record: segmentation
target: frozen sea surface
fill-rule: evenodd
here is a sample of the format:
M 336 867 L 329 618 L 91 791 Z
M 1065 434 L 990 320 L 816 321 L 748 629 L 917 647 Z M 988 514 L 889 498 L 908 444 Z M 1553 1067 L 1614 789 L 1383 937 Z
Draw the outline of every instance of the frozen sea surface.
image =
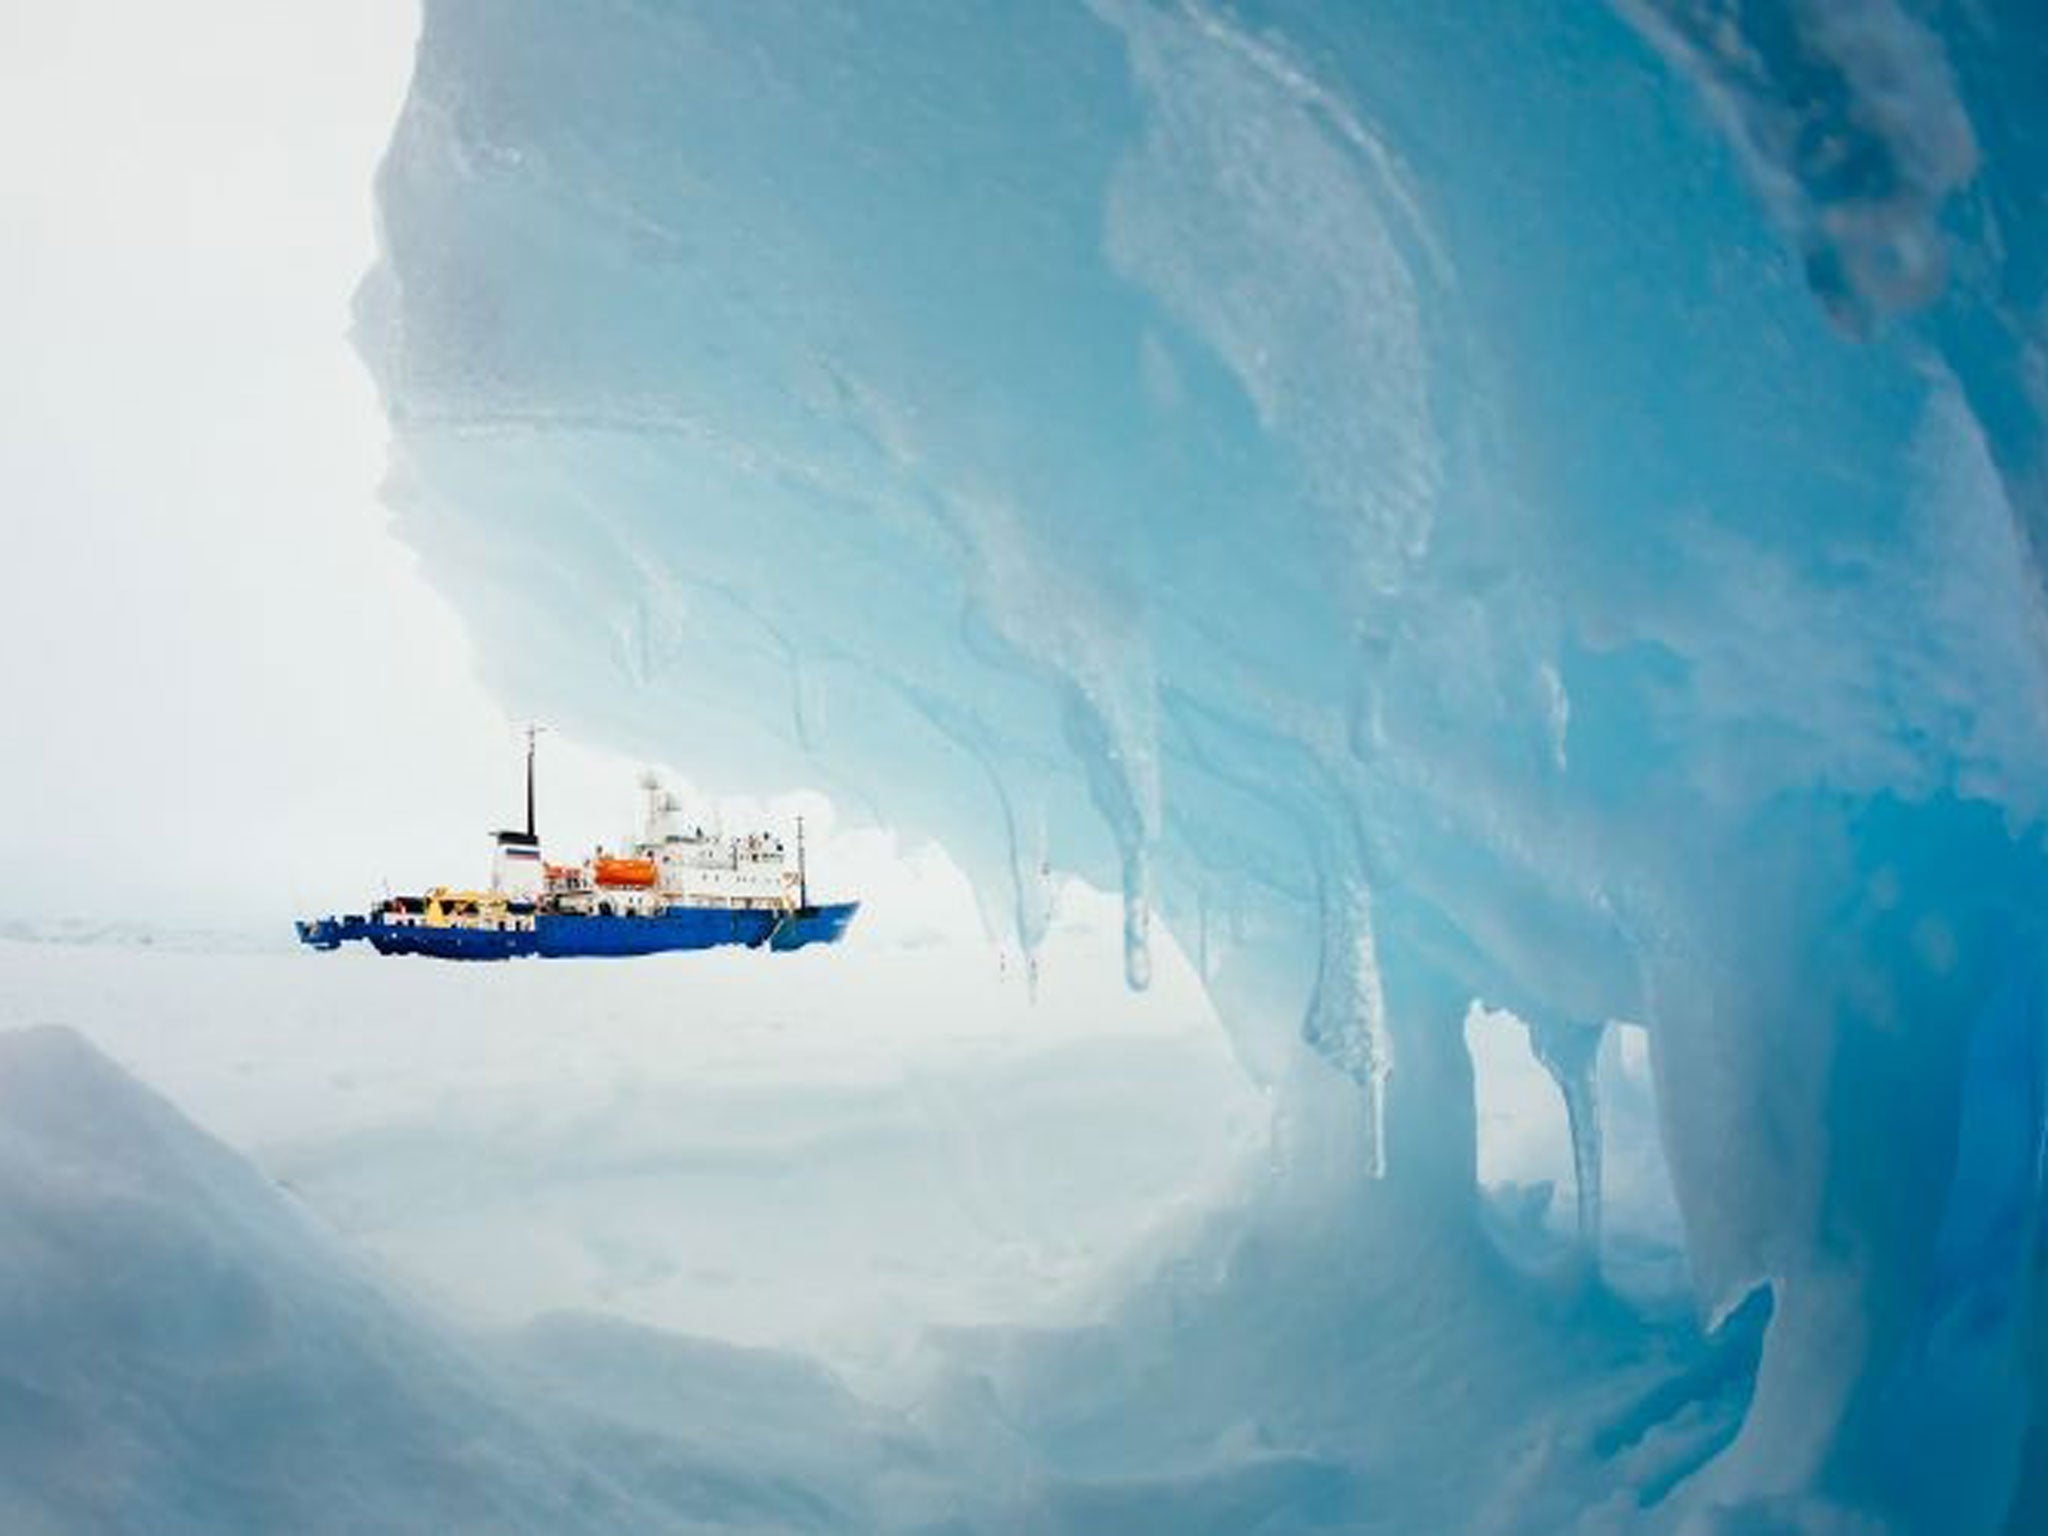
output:
M 1488 1104 L 1519 1132 L 1484 1139 L 1505 1240 L 1370 1200 L 1340 1212 L 1273 1201 L 1269 1099 L 1251 1088 L 1173 952 L 1144 999 L 1120 989 L 1113 908 L 1054 930 L 1033 1004 L 987 946 L 890 949 L 833 970 L 833 956 L 702 955 L 628 966 L 438 966 L 359 955 L 105 943 L 0 943 L 0 1100 L 10 1106 L 0 1218 L 14 1223 L 12 1307 L 0 1307 L 15 1406 L 0 1448 L 0 1492 L 25 1529 L 542 1529 L 1141 1531 L 1532 1529 L 1619 1497 L 1623 1530 L 1737 1424 L 1754 1366 L 1755 1329 L 1704 1342 L 1681 1320 L 1650 1326 L 1588 1277 L 1567 1222 L 1511 1230 L 1518 1189 L 1571 1170 L 1559 1099 L 1510 1020 L 1487 1051 Z M 57 1474 L 43 1449 L 68 1434 L 76 1447 Z M 1529 1123 L 1558 1134 L 1532 1151 Z
M 1036 1007 L 985 946 L 775 955 L 712 952 L 609 965 L 438 966 L 359 953 L 169 951 L 155 946 L 0 943 L 0 1025 L 59 1023 L 75 1028 L 285 1185 L 350 1245 L 463 1320 L 511 1323 L 557 1307 L 591 1307 L 647 1324 L 749 1344 L 802 1345 L 851 1366 L 884 1362 L 930 1325 L 1053 1320 L 1087 1305 L 1110 1272 L 1240 1186 L 1264 1144 L 1266 1113 L 1187 978 L 1134 1006 L 1080 928 L 1055 954 Z

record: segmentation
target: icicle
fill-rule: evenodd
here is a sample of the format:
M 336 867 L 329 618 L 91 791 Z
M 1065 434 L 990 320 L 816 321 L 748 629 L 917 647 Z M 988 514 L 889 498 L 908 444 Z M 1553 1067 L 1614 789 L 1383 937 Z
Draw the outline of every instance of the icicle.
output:
M 1385 1175 L 1385 1084 L 1391 1061 L 1385 1006 L 1371 916 L 1370 896 L 1362 880 L 1345 878 L 1335 895 L 1324 895 L 1320 968 L 1303 1033 L 1310 1044 L 1365 1091 L 1369 1173 L 1376 1178 Z
M 1149 936 L 1151 918 L 1149 852 L 1159 824 L 1156 760 L 1148 744 L 1127 730 L 1114 729 L 1111 721 L 1078 686 L 1070 698 L 1066 716 L 1067 736 L 1087 771 L 1092 797 L 1122 851 L 1125 977 L 1133 992 L 1148 989 L 1152 975 Z
M 1149 943 L 1150 913 L 1146 856 L 1143 847 L 1135 847 L 1127 851 L 1124 862 L 1124 924 L 1123 937 L 1126 984 L 1132 991 L 1145 991 L 1153 977 Z
M 1005 820 L 1010 832 L 1009 847 L 1015 906 L 1015 927 L 1023 958 L 1028 996 L 1036 1002 L 1041 950 L 1051 923 L 1055 893 L 1048 850 L 1048 836 L 1042 804 L 1034 811 L 1027 829 L 1019 826 L 1007 789 L 991 767 L 990 774 L 1003 805 Z
M 1566 1105 L 1572 1148 L 1577 1200 L 1577 1226 L 1580 1243 L 1596 1266 L 1599 1260 L 1601 1236 L 1601 1180 L 1603 1145 L 1597 1085 L 1597 1060 L 1606 1025 L 1547 1021 L 1525 1023 L 1533 1052 L 1560 1089 Z

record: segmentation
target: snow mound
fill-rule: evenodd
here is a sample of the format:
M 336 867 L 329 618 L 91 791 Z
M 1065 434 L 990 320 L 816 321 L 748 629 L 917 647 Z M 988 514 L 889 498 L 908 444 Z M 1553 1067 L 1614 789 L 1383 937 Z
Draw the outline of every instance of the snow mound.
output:
M 920 1528 L 950 1516 L 912 1437 L 814 1371 L 768 1355 L 625 1336 L 603 1325 L 558 1321 L 508 1345 L 485 1345 L 453 1335 L 382 1289 L 283 1192 L 65 1029 L 0 1033 L 0 1528 L 24 1536 L 101 1530 L 359 1532 L 841 1531 Z M 605 1388 L 625 1373 L 641 1384 L 636 1396 Z

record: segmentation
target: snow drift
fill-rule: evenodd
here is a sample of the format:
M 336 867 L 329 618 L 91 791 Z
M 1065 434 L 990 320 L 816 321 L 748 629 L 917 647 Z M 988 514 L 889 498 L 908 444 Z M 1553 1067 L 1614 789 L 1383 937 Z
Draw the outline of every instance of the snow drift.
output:
M 968 1502 L 940 1491 L 926 1446 L 894 1417 L 858 1403 L 818 1368 L 773 1352 L 738 1350 L 566 1315 L 498 1341 L 454 1335 L 381 1287 L 279 1188 L 64 1029 L 0 1032 L 0 1526 L 17 1533 L 297 1531 L 842 1531 L 934 1529 Z
M 1462 1023 L 1474 998 L 1528 1020 L 1570 1101 L 1586 1168 L 1600 1123 L 1588 1076 L 1607 1019 L 1648 1028 L 1661 1128 L 1703 1315 L 1770 1320 L 1740 1429 L 1668 1505 L 1787 1522 L 1868 1519 L 1911 1529 L 2018 1530 L 2043 1517 L 2042 1279 L 2042 820 L 2048 801 L 2043 302 L 2048 296 L 2040 19 L 2015 3 L 1936 13 L 1892 0 L 1631 0 L 1614 14 L 1542 1 L 1485 17 L 1300 3 L 902 4 L 428 0 L 414 84 L 380 183 L 387 253 L 360 296 L 360 340 L 392 413 L 399 526 L 471 622 L 508 698 L 594 737 L 685 763 L 713 784 L 816 783 L 895 826 L 937 835 L 973 874 L 992 923 L 1035 945 L 1055 868 L 1124 892 L 1127 976 L 1144 986 L 1155 922 L 1196 955 L 1244 1065 L 1282 1105 L 1282 1165 L 1270 1201 L 1307 1252 L 1365 1203 L 1377 1244 L 1451 1243 L 1473 1219 L 1474 1111 Z M 1334 1523 L 1372 1500 L 1339 1481 L 1315 1505 Z M 1289 1305 L 1280 1279 L 1238 1315 Z

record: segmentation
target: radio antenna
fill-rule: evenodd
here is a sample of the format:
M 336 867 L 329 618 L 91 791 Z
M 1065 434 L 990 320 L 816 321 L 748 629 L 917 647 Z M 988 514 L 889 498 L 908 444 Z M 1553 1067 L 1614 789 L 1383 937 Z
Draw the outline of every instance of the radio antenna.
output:
M 535 757 L 537 736 L 546 728 L 536 723 L 530 723 L 524 728 L 527 741 L 526 764 L 526 808 L 525 831 L 528 843 L 536 842 L 535 785 Z

